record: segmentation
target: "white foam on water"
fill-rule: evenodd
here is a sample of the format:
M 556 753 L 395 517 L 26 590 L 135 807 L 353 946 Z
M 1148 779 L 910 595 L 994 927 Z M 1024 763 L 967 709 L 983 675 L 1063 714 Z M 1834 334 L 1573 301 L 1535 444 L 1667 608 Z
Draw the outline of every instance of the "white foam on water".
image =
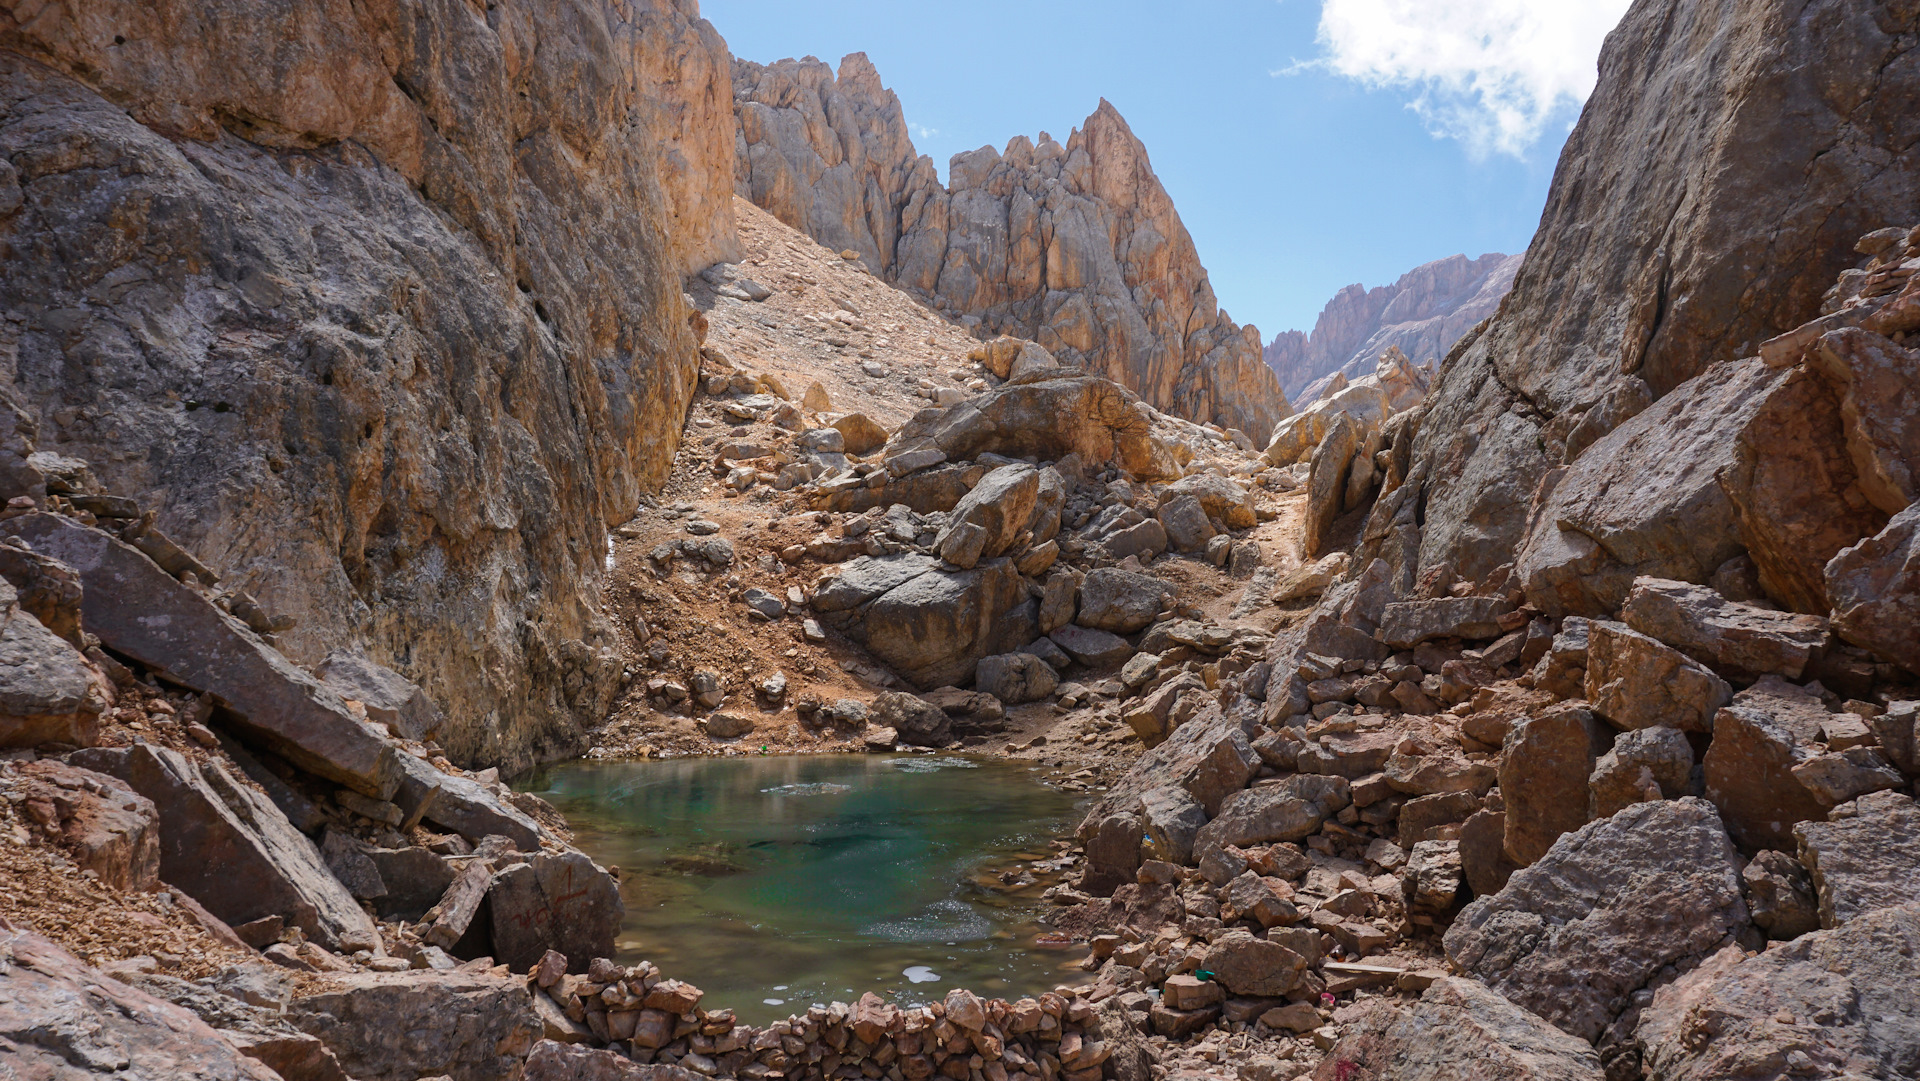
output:
M 939 981 L 939 975 L 927 966 L 911 966 L 903 970 L 902 975 L 912 983 L 916 984 Z

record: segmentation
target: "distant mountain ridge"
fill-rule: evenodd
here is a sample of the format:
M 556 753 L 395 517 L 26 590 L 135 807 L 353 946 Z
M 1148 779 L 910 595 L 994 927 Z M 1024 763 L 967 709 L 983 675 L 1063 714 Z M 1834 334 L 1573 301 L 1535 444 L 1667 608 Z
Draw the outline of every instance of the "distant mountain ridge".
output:
M 1265 360 L 1274 369 L 1290 402 L 1313 396 L 1336 371 L 1352 379 L 1368 373 L 1388 346 L 1398 346 L 1415 365 L 1438 361 L 1457 340 L 1481 320 L 1494 313 L 1513 282 L 1523 256 L 1489 253 L 1475 259 L 1454 255 L 1418 266 L 1390 285 L 1367 289 L 1358 283 L 1341 289 L 1321 311 L 1311 335 L 1295 330 L 1280 333 L 1262 349 Z

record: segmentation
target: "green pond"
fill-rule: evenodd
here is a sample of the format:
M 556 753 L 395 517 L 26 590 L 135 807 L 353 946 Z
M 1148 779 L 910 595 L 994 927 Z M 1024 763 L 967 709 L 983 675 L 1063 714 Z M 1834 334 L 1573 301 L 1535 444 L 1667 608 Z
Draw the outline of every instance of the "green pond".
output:
M 702 987 L 707 1008 L 732 1007 L 750 1023 L 782 1018 L 817 1002 L 851 1001 L 870 989 L 904 1004 L 928 1001 L 957 986 L 1008 999 L 1040 992 L 1076 976 L 1085 950 L 1050 942 L 1040 892 L 1059 879 L 1049 842 L 1073 828 L 1078 797 L 1042 783 L 1044 772 L 1026 764 L 948 755 L 860 755 L 577 762 L 548 769 L 527 786 L 566 813 L 580 847 L 601 864 L 620 867 L 627 914 L 617 953 L 622 964 L 650 959 L 667 975 Z

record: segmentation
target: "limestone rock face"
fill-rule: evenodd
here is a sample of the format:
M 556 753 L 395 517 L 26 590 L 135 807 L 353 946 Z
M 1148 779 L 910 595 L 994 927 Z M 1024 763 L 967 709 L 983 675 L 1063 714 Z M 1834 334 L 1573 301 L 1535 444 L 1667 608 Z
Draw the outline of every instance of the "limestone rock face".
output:
M 1540 228 L 1500 312 L 1482 333 L 1463 340 L 1439 376 L 1416 442 L 1414 473 L 1426 497 L 1405 502 L 1408 515 L 1425 514 L 1416 548 L 1395 551 L 1411 577 L 1445 562 L 1476 582 L 1512 559 L 1531 521 L 1556 532 L 1563 514 L 1532 514 L 1535 494 L 1565 461 L 1566 438 L 1617 386 L 1638 378 L 1656 400 L 1714 365 L 1752 356 L 1762 342 L 1818 316 L 1823 292 L 1855 259 L 1854 242 L 1865 233 L 1907 219 L 1920 191 L 1920 162 L 1904 153 L 1904 115 L 1920 74 L 1899 61 L 1920 12 L 1839 0 L 1687 0 L 1635 5 L 1606 41 L 1595 91 L 1562 154 Z M 1771 512 L 1756 504 L 1685 524 L 1698 538 L 1673 547 L 1710 575 L 1731 519 L 1750 529 Z M 1615 533 L 1584 526 L 1563 532 L 1611 551 Z M 1825 511 L 1786 507 L 1794 530 L 1826 522 Z M 1791 566 L 1814 555 L 1813 544 L 1793 543 L 1780 556 Z M 1611 451 L 1602 439 L 1579 454 L 1572 471 Z M 1701 582 L 1704 578 L 1640 564 L 1637 572 Z M 1775 593 L 1785 607 L 1825 614 L 1821 608 Z M 1682 455 L 1674 468 L 1705 460 Z
M 46 446 L 87 460 L 110 489 L 158 509 L 157 525 L 225 578 L 242 580 L 266 608 L 298 620 L 279 643 L 300 664 L 351 644 L 423 686 L 450 718 L 438 739 L 456 761 L 516 768 L 575 751 L 619 685 L 610 625 L 597 608 L 606 534 L 668 470 L 698 365 L 679 277 L 730 248 L 731 137 L 704 134 L 728 110 L 724 47 L 689 2 L 445 5 L 408 9 L 281 1 L 240 11 L 183 0 L 146 4 L 84 0 L 25 21 L 0 17 L 0 146 L 19 205 L 0 217 L 0 267 L 12 312 L 0 350 Z
M 1449 977 L 1436 980 L 1416 1003 L 1405 1009 L 1382 1008 L 1344 1035 L 1313 1074 L 1314 1081 L 1446 1081 L 1466 1077 L 1495 1081 L 1599 1081 L 1606 1076 L 1592 1048 L 1508 1001 L 1478 981 Z
M 1368 289 L 1358 283 L 1341 289 L 1323 308 L 1310 335 L 1299 331 L 1280 332 L 1262 351 L 1291 401 L 1302 405 L 1322 397 L 1338 374 L 1354 380 L 1372 369 L 1376 358 L 1390 347 L 1396 347 L 1416 365 L 1436 364 L 1467 331 L 1496 311 L 1524 257 L 1490 252 L 1474 260 L 1458 254 L 1415 267 L 1390 285 Z
M 1692 972 L 1657 990 L 1636 1031 L 1649 1081 L 1707 1081 L 1711 1079 L 1784 1076 L 1782 1064 L 1799 1076 L 1897 1077 L 1910 1074 L 1920 1058 L 1920 999 L 1911 992 L 1920 978 L 1920 903 L 1876 910 L 1835 930 L 1813 933 L 1749 959 L 1737 947 L 1724 950 Z
M 874 273 L 988 335 L 1013 335 L 1036 342 L 1063 364 L 1107 376 L 1168 413 L 1246 432 L 1262 445 L 1290 408 L 1262 354 L 1258 333 L 1221 312 L 1190 236 L 1152 169 L 1144 147 L 1115 108 L 1105 101 L 1063 145 L 1047 135 L 1014 138 L 1001 153 L 989 147 L 954 156 L 944 189 L 929 158 L 916 157 L 900 107 L 863 53 L 843 58 L 837 76 L 819 61 L 736 62 L 734 87 L 738 125 L 736 191 L 829 247 L 856 251 Z
M 1711 805 L 1696 799 L 1641 803 L 1561 837 L 1538 863 L 1514 873 L 1501 893 L 1475 900 L 1463 910 L 1443 940 L 1449 957 L 1460 969 L 1566 1032 L 1596 1044 L 1608 1061 L 1626 1052 L 1636 994 L 1668 966 L 1685 971 L 1725 947 L 1753 936 L 1741 888 L 1739 859 Z

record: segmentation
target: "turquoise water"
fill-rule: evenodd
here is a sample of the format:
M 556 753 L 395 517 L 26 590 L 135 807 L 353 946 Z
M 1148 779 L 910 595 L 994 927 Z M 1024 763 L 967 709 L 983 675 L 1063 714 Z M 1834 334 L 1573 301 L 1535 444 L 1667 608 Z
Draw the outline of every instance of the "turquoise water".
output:
M 815 1002 L 851 1001 L 870 989 L 907 1003 L 931 1000 L 958 986 L 1009 999 L 1045 990 L 1076 976 L 1084 950 L 1052 947 L 1036 918 L 1048 908 L 1038 894 L 1054 881 L 1048 842 L 1065 834 L 1075 822 L 1076 797 L 1041 783 L 1041 773 L 1027 764 L 951 756 L 886 755 L 777 757 L 569 763 L 537 776 L 529 787 L 566 813 L 580 847 L 599 863 L 620 867 L 627 915 L 619 948 L 622 963 L 651 960 L 667 975 L 702 987 L 708 1008 L 733 1007 L 748 1022 L 782 1018 Z

